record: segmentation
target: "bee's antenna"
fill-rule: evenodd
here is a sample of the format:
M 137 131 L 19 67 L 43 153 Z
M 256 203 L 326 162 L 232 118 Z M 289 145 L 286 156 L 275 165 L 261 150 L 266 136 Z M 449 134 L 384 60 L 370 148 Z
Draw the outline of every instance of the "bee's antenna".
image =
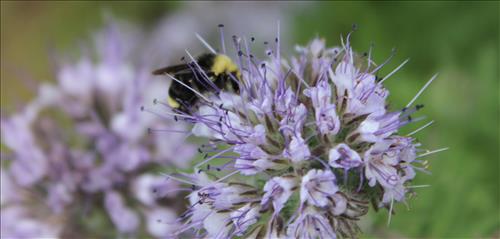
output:
M 220 24 L 218 25 L 221 39 L 221 45 L 223 54 L 226 54 L 226 51 L 224 38 L 223 29 L 224 25 L 222 24 Z
M 195 34 L 198 39 L 199 40 L 203 43 L 202 44 L 214 54 L 218 53 L 216 52 L 217 51 L 213 49 L 198 33 L 195 33 Z

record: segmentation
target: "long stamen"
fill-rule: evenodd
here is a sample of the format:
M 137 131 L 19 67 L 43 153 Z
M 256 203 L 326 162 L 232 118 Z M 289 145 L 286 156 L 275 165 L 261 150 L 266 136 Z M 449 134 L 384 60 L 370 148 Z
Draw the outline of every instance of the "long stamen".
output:
M 190 182 L 180 178 L 178 178 L 172 175 L 164 173 L 160 173 L 163 175 L 167 177 L 166 180 L 171 179 L 172 179 L 179 182 L 191 185 L 197 185 L 196 183 Z
M 200 40 L 201 43 L 209 50 L 214 54 L 218 53 L 205 41 L 203 37 L 202 37 L 197 33 L 195 33 L 196 36 L 198 40 Z
M 223 30 L 224 26 L 223 24 L 219 24 L 218 26 L 219 28 L 220 38 L 222 50 L 223 55 L 224 54 L 226 54 L 226 50 L 224 36 Z
M 379 70 L 385 65 L 394 57 L 395 53 L 395 51 L 397 50 L 393 49 L 390 56 L 381 64 L 374 69 L 374 70 L 369 73 L 372 74 L 373 74 Z
M 230 173 L 225 176 L 221 178 L 214 182 L 217 182 L 215 183 L 220 182 L 238 173 L 239 173 L 239 171 L 235 171 L 231 173 Z
M 187 49 L 185 51 L 187 55 L 188 55 L 191 60 L 192 64 L 193 62 L 196 67 L 197 67 L 198 71 L 198 72 L 202 73 L 203 78 L 209 83 L 217 92 L 221 91 L 213 84 L 214 83 L 210 81 L 210 77 L 206 74 L 205 70 L 201 67 L 195 59 L 189 52 Z M 207 102 L 210 102 L 208 99 Z
M 429 187 L 432 185 L 410 185 L 412 186 L 407 186 L 407 188 L 420 188 Z
M 408 134 L 407 135 L 407 136 L 411 136 L 415 134 L 429 126 L 435 122 L 433 121 L 431 121 L 429 122 L 423 126 Z
M 417 156 L 417 158 L 419 158 L 427 156 L 432 154 L 441 152 L 450 149 L 447 147 L 443 148 L 442 148 L 427 152 L 423 154 Z
M 406 64 L 409 60 L 410 59 L 407 59 L 396 68 L 391 72 L 384 77 L 379 83 L 380 84 L 381 84 L 391 76 L 395 73 Z
M 407 108 L 413 104 L 415 100 L 419 97 L 422 92 L 423 94 L 423 92 L 438 75 L 438 73 L 436 73 L 436 74 L 432 76 L 432 77 L 419 91 L 414 97 L 406 106 L 406 108 Z
M 232 150 L 234 148 L 232 147 L 230 148 L 229 148 L 225 150 L 223 150 L 207 159 L 197 164 L 196 164 L 194 168 L 198 168 L 202 165 L 212 160 L 213 159 L 214 159 L 223 154 Z
M 391 221 L 393 208 L 394 200 L 394 198 L 391 198 L 391 201 L 390 206 L 388 219 L 387 226 L 389 226 Z
M 208 102 L 212 102 L 202 94 L 197 91 L 191 87 L 187 85 L 181 81 L 177 79 L 173 76 L 168 73 L 164 73 L 172 79 L 179 83 L 193 92 L 199 96 L 203 99 Z
M 162 132 L 179 133 L 189 133 L 192 131 L 186 130 L 180 130 L 164 129 L 158 129 L 148 128 L 148 133 L 157 133 Z

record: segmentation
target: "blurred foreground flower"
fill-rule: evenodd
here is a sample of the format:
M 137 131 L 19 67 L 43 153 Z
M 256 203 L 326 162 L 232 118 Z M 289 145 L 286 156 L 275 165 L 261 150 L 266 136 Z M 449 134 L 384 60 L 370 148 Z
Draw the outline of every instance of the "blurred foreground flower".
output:
M 429 125 L 429 124 L 406 136 L 398 135 L 398 129 L 406 125 L 421 120 L 411 116 L 424 106 L 413 104 L 417 98 L 435 77 L 431 79 L 402 110 L 389 110 L 386 100 L 389 93 L 381 84 L 404 65 L 406 61 L 382 79 L 376 76 L 383 64 L 378 66 L 372 61 L 371 52 L 361 55 L 353 52 L 349 41 L 350 33 L 341 47 L 326 48 L 323 40 L 315 39 L 305 47 L 297 47 L 298 56 L 287 60 L 280 56 L 280 39 L 276 38 L 273 44 L 266 43 L 266 60 L 260 60 L 248 50 L 255 47 L 253 41 L 233 36 L 236 53 L 234 60 L 239 66 L 242 76 L 239 82 L 239 93 L 224 91 L 202 97 L 198 105 L 188 108 L 188 113 L 176 109 L 164 114 L 193 124 L 192 134 L 209 139 L 207 143 L 198 148 L 205 156 L 205 161 L 196 164 L 194 174 L 174 174 L 169 177 L 181 183 L 189 183 L 192 190 L 189 199 L 191 205 L 181 218 L 185 223 L 174 235 L 193 230 L 199 237 L 214 238 L 248 237 L 283 238 L 321 238 L 356 237 L 359 232 L 357 221 L 368 212 L 370 202 L 375 208 L 386 207 L 392 215 L 394 202 L 405 202 L 407 195 L 412 193 L 411 181 L 416 175 L 416 170 L 426 172 L 426 162 L 418 159 L 433 152 L 422 153 L 418 142 L 410 136 Z M 198 81 L 211 81 L 199 78 L 210 74 L 196 64 L 191 64 Z
M 184 205 L 177 201 L 178 183 L 153 173 L 161 172 L 162 167 L 187 167 L 197 148 L 184 142 L 185 137 L 181 135 L 166 138 L 156 134 L 148 134 L 149 128 L 169 128 L 181 131 L 187 130 L 182 124 L 163 120 L 151 115 L 141 114 L 140 107 L 146 102 L 152 102 L 155 97 L 161 96 L 167 85 L 165 79 L 153 78 L 150 74 L 150 66 L 141 57 L 141 35 L 133 27 L 113 21 L 107 28 L 95 35 L 94 55 L 90 52 L 76 63 L 62 63 L 58 70 L 57 85 L 42 85 L 36 98 L 21 111 L 1 119 L 2 142 L 9 151 L 2 154 L 2 214 L 2 237 L 11 238 L 62 237 L 105 236 L 115 235 L 113 231 L 98 222 L 106 218 L 97 216 L 106 214 L 120 234 L 141 235 L 141 221 L 149 234 L 158 237 L 168 235 L 177 224 L 167 224 L 160 221 L 173 221 L 177 217 L 176 210 L 182 210 Z

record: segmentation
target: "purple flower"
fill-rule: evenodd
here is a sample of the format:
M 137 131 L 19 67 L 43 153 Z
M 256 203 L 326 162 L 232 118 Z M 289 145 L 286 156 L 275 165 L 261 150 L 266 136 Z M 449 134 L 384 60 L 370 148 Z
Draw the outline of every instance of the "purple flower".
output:
M 304 93 L 307 96 L 311 98 L 312 102 L 315 112 L 316 124 L 321 134 L 329 134 L 336 135 L 340 129 L 340 122 L 338 117 L 336 113 L 336 106 L 332 103 L 331 94 L 331 87 L 326 80 L 322 80 L 318 82 L 317 87 L 312 87 L 305 90 Z
M 233 41 L 237 56 L 231 58 L 240 70 L 241 76 L 228 76 L 239 84 L 239 91 L 206 92 L 202 94 L 194 89 L 189 89 L 205 98 L 192 106 L 190 114 L 172 108 L 165 117 L 174 116 L 193 125 L 192 134 L 209 142 L 201 146 L 199 151 L 204 154 L 204 160 L 196 164 L 194 174 L 178 176 L 176 180 L 195 190 L 189 197 L 191 206 L 180 219 L 186 223 L 175 235 L 179 235 L 191 229 L 200 237 L 225 238 L 236 236 L 247 237 L 259 235 L 281 238 L 318 238 L 357 237 L 357 221 L 368 212 L 368 202 L 374 202 L 380 206 L 392 205 L 394 201 L 403 201 L 411 190 L 410 184 L 415 175 L 416 164 L 422 162 L 416 159 L 419 145 L 410 137 L 397 136 L 398 130 L 407 124 L 417 122 L 410 116 L 423 106 L 411 106 L 422 90 L 401 110 L 389 111 L 387 105 L 388 90 L 381 84 L 399 69 L 404 63 L 382 79 L 375 77 L 383 64 L 376 66 L 371 57 L 371 53 L 363 56 L 353 52 L 349 41 L 351 33 L 341 47 L 326 48 L 323 40 L 314 40 L 306 47 L 297 47 L 297 56 L 288 59 L 281 57 L 279 36 L 272 44 L 265 44 L 266 57 L 261 59 L 250 51 L 251 40 L 234 36 Z M 216 53 L 230 56 L 230 52 L 223 47 L 224 51 Z M 214 49 L 202 40 L 209 50 Z
M 11 163 L 10 170 L 12 171 L 12 175 L 18 184 L 26 186 L 31 186 L 40 180 L 47 174 L 48 163 L 46 157 L 40 148 L 36 143 L 36 139 L 32 131 L 33 122 L 40 109 L 35 102 L 25 107 L 24 111 L 9 118 L 2 118 L 1 123 L 1 133 L 4 144 L 14 152 L 16 160 Z
M 312 207 L 307 207 L 294 221 L 294 222 L 289 225 L 286 230 L 287 238 L 336 238 L 336 234 L 332 225 L 328 218 L 323 215 L 316 209 Z
M 64 218 L 78 218 L 93 210 L 102 210 L 119 233 L 133 235 L 147 224 L 141 215 L 149 215 L 160 208 L 160 201 L 169 198 L 181 197 L 178 184 L 164 181 L 164 177 L 150 175 L 149 171 L 169 167 L 187 167 L 195 154 L 197 148 L 185 142 L 187 126 L 181 122 L 167 121 L 139 110 L 142 105 L 152 103 L 154 99 L 162 97 L 167 86 L 166 81 L 151 76 L 149 61 L 137 56 L 144 54 L 144 49 L 137 48 L 144 42 L 136 29 L 117 21 L 111 21 L 106 28 L 95 35 L 95 44 L 77 62 L 61 61 L 56 76 L 56 83 L 52 85 L 42 85 L 33 101 L 24 106 L 23 110 L 1 119 L 2 142 L 7 150 L 2 156 L 2 163 L 5 159 L 9 164 L 2 164 L 2 173 L 7 172 L 13 185 L 2 197 L 6 208 L 17 208 L 13 214 L 6 214 L 10 218 L 17 218 L 21 221 L 31 218 L 28 212 L 33 211 L 30 197 L 38 199 L 37 207 L 47 207 L 46 214 Z M 12 235 L 61 236 L 60 234 L 80 223 L 73 220 L 55 220 L 50 226 L 58 229 L 36 233 L 46 227 L 42 220 L 38 223 L 38 217 L 43 218 L 43 214 L 26 223 L 29 226 L 8 224 L 4 231 L 14 230 Z M 166 129 L 182 133 L 166 138 L 157 133 Z M 156 234 L 171 234 L 174 229 L 170 228 L 167 233 L 149 226 Z M 136 184 L 141 184 L 146 188 L 138 188 Z M 104 224 L 102 230 L 110 230 Z M 101 232 L 90 232 L 98 236 Z M 24 191 L 32 193 L 28 197 Z M 177 229 L 179 224 L 171 224 Z M 82 233 L 87 230 L 84 225 Z
M 244 234 L 248 228 L 257 222 L 260 217 L 260 212 L 259 214 L 260 206 L 257 204 L 251 204 L 249 203 L 244 206 L 233 211 L 230 215 L 232 219 L 233 224 L 235 225 L 236 231 L 235 235 L 239 236 L 244 235 Z
M 273 157 L 265 152 L 259 147 L 255 145 L 251 144 L 242 144 L 244 145 L 239 145 L 234 148 L 234 152 L 238 153 L 240 156 L 236 159 L 234 167 L 239 170 L 242 174 L 249 175 L 255 174 L 270 169 L 278 169 L 281 167 L 280 164 L 273 162 Z
M 139 225 L 139 218 L 137 214 L 126 206 L 124 200 L 120 194 L 112 191 L 108 191 L 105 195 L 105 201 L 104 205 L 110 216 L 112 221 L 117 228 L 121 232 L 132 232 L 136 230 Z
M 263 205 L 272 202 L 275 214 L 279 213 L 282 209 L 298 185 L 295 178 L 291 177 L 275 177 L 266 182 L 263 189 L 264 193 L 261 203 Z
M 176 220 L 178 215 L 173 210 L 166 207 L 155 207 L 150 209 L 150 211 L 146 213 L 146 223 L 147 223 L 146 227 L 149 233 L 153 236 L 160 238 L 164 238 L 169 236 L 173 234 L 180 226 Z
M 348 145 L 342 143 L 329 150 L 329 163 L 332 167 L 337 168 L 343 168 L 347 170 L 360 166 L 362 164 L 362 160 L 361 158 L 356 151 L 352 150 Z
M 298 163 L 305 160 L 308 160 L 310 155 L 311 155 L 309 148 L 306 143 L 304 139 L 299 136 L 292 136 L 289 144 L 287 148 L 284 152 L 283 155 L 288 158 L 294 163 Z
M 300 191 L 300 200 L 302 204 L 307 203 L 319 207 L 325 207 L 328 203 L 328 198 L 334 195 L 338 191 L 338 187 L 336 184 L 335 176 L 331 171 L 327 171 L 312 169 L 302 178 L 301 186 Z

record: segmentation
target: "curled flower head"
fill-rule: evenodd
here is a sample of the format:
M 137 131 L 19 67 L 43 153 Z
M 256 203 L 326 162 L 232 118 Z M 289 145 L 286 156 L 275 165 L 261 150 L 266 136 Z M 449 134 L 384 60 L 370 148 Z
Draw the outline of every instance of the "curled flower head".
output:
M 180 218 L 186 221 L 185 227 L 174 235 L 178 235 L 190 229 L 195 229 L 197 235 L 213 238 L 225 238 L 235 236 L 265 235 L 269 237 L 316 238 L 355 237 L 358 231 L 357 220 L 368 212 L 368 201 L 380 206 L 390 206 L 391 211 L 393 201 L 403 201 L 412 189 L 409 185 L 415 176 L 415 169 L 426 171 L 414 165 L 423 162 L 417 159 L 420 145 L 410 136 L 399 136 L 398 131 L 402 126 L 419 121 L 411 116 L 423 106 L 413 104 L 421 89 L 404 109 L 391 111 L 386 100 L 389 93 L 381 84 L 407 62 L 381 79 L 376 75 L 384 64 L 376 65 L 371 58 L 371 53 L 363 55 L 355 53 L 350 46 L 350 33 L 340 47 L 327 48 L 323 40 L 316 39 L 303 47 L 296 47 L 297 55 L 289 59 L 283 58 L 280 52 L 280 39 L 276 38 L 273 44 L 266 43 L 266 58 L 260 59 L 250 52 L 254 41 L 234 36 L 233 40 L 237 55 L 233 58 L 241 72 L 241 76 L 230 75 L 231 80 L 238 84 L 238 92 L 229 90 L 200 92 L 190 89 L 204 98 L 184 112 L 173 108 L 167 114 L 193 124 L 192 134 L 207 139 L 208 143 L 201 146 L 198 151 L 205 154 L 204 160 L 195 166 L 195 173 L 177 178 L 178 182 L 189 183 L 193 191 L 190 197 L 191 208 Z M 198 67 L 193 70 L 211 75 L 210 70 Z M 218 54 L 228 55 L 227 51 Z

